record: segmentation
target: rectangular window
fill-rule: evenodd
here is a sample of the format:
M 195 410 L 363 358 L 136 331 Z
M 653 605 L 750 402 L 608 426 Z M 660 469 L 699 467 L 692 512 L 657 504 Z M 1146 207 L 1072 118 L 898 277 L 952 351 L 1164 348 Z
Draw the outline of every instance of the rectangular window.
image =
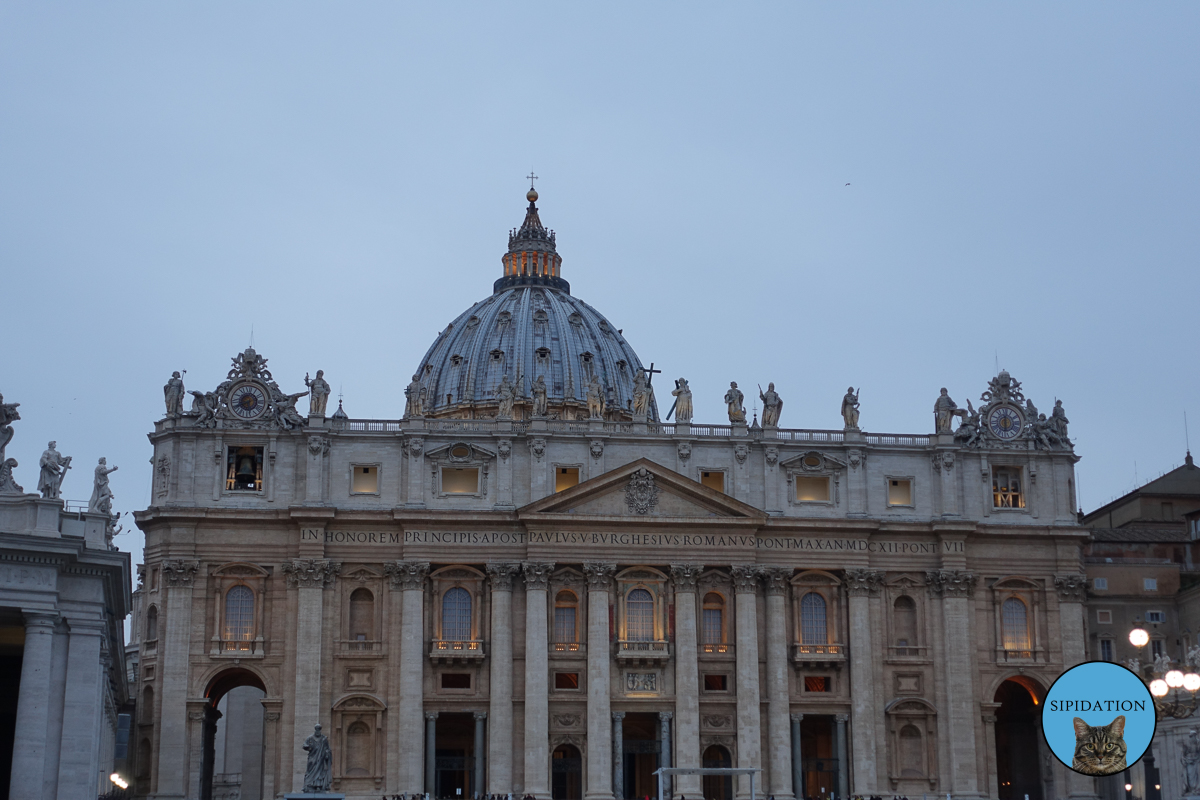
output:
M 909 506 L 913 505 L 912 498 L 912 484 L 911 480 L 899 479 L 888 479 L 888 506 Z
M 378 477 L 378 467 L 371 466 L 353 465 L 352 472 L 351 494 L 378 494 L 379 490 Z
M 1113 641 L 1110 639 L 1100 639 L 1100 659 L 1104 661 L 1113 661 Z
M 441 673 L 441 689 L 471 689 L 471 673 Z
M 577 639 L 576 615 L 577 611 L 576 606 L 557 606 L 554 611 L 554 631 L 556 643 L 575 643 Z
M 263 460 L 264 448 L 249 446 L 230 446 L 227 450 L 226 481 L 226 491 L 236 491 L 257 492 L 262 490 L 263 482 Z
M 1162 639 L 1155 639 L 1151 641 L 1151 654 L 1153 658 L 1157 658 L 1163 655 L 1164 649 L 1164 644 Z
M 1098 624 L 1112 624 L 1112 614 L 1111 610 L 1097 610 L 1097 620 Z
M 701 481 L 702 485 L 720 492 L 725 492 L 725 473 L 722 471 L 701 471 Z
M 1161 611 L 1146 611 L 1146 622 L 1152 624 L 1161 624 L 1165 622 L 1165 613 Z
M 130 728 L 130 714 L 118 714 L 117 736 L 114 751 L 114 759 L 124 759 L 128 757 L 128 744 Z
M 1143 584 L 1144 588 L 1144 591 L 1151 592 L 1157 592 L 1157 578 L 1144 578 Z
M 580 688 L 579 683 L 579 673 L 575 672 L 555 672 L 555 690 L 577 690 Z
M 1093 578 L 1093 587 L 1095 590 L 1099 590 L 1103 591 L 1108 589 L 1107 580 L 1106 578 Z
M 704 687 L 705 691 L 726 691 L 728 686 L 728 676 L 725 674 L 704 674 Z
M 797 476 L 795 480 L 796 488 L 796 501 L 801 502 L 830 502 L 830 496 L 829 477 L 806 477 Z
M 723 620 L 723 610 L 719 608 L 705 608 L 702 613 L 702 644 L 720 644 L 724 643 Z
M 1022 490 L 1021 471 L 1020 467 L 999 467 L 992 470 L 994 504 L 994 508 L 1025 508 L 1025 497 Z
M 442 469 L 442 494 L 479 494 L 479 468 L 453 468 L 447 467 Z
M 580 481 L 579 467 L 560 467 L 556 469 L 555 488 L 555 492 L 560 492 L 578 485 Z
M 821 676 L 804 676 L 804 690 L 807 692 L 831 692 L 832 681 L 829 677 Z

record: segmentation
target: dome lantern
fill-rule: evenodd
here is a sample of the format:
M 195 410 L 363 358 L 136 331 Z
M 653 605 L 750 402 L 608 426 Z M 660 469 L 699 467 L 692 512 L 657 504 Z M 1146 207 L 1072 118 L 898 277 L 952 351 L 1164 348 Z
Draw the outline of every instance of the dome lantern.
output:
M 561 259 L 556 250 L 555 232 L 545 228 L 540 219 L 536 204 L 538 194 L 532 185 L 526 196 L 529 203 L 524 221 L 520 227 L 510 231 L 508 251 L 502 258 L 503 276 L 494 283 L 494 293 L 517 286 L 546 286 L 570 294 L 570 284 L 561 278 Z

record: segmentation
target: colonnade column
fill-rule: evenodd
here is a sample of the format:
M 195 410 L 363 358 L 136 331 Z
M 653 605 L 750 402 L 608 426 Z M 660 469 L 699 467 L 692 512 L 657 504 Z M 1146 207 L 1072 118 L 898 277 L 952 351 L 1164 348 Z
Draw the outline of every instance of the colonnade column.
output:
M 756 598 L 759 567 L 752 565 L 734 565 L 731 570 L 734 584 L 736 601 L 736 688 L 737 714 L 737 767 L 742 768 L 760 767 L 760 701 Z M 735 795 L 738 800 L 748 800 L 750 796 L 749 775 L 738 776 Z
M 849 597 L 849 647 L 852 724 L 851 730 L 854 769 L 852 786 L 845 789 L 859 795 L 874 794 L 877 777 L 875 722 L 876 707 L 869 603 L 871 595 L 878 593 L 883 574 L 865 569 L 852 569 L 845 572 L 845 582 Z
M 424 780 L 424 791 L 431 797 L 436 797 L 436 723 L 438 712 L 424 712 L 425 724 Z
M 548 687 L 549 677 L 548 654 L 548 583 L 554 564 L 544 562 L 524 562 L 523 569 L 526 585 L 525 722 L 525 793 L 533 795 L 538 800 L 550 800 L 549 727 Z
M 941 570 L 927 573 L 927 584 L 942 600 L 944 647 L 946 656 L 944 676 L 948 707 L 946 717 L 949 744 L 951 791 L 955 794 L 973 795 L 978 793 L 978 770 L 975 731 L 976 708 L 972 686 L 972 677 L 975 671 L 971 651 L 974 639 L 970 636 L 971 602 L 969 597 L 977 576 L 961 570 Z
M 402 591 L 400 654 L 399 702 L 396 712 L 398 729 L 412 733 L 422 729 L 423 722 L 423 678 L 425 657 L 424 642 L 423 605 L 426 579 L 429 571 L 429 562 L 396 561 L 385 565 L 385 572 L 389 575 L 391 587 Z M 422 751 L 419 747 L 405 746 L 395 756 L 399 762 L 399 792 L 409 794 L 424 791 Z
M 670 724 L 674 712 L 658 712 L 660 724 L 660 767 L 669 768 L 673 766 L 672 757 Z M 664 797 L 668 798 L 672 797 L 672 786 L 673 782 L 670 775 L 664 775 L 663 784 Z
M 107 680 L 101 660 L 102 643 L 106 630 L 105 621 L 99 615 L 89 618 L 76 618 L 68 614 L 66 620 L 69 628 L 67 666 L 63 706 L 64 721 L 60 746 L 58 785 L 59 791 L 63 796 L 81 790 L 93 790 L 100 771 L 96 741 L 102 722 L 103 707 L 95 699 L 104 695 L 103 688 Z
M 1085 613 L 1083 603 L 1085 599 L 1086 575 L 1080 574 L 1055 575 L 1054 581 L 1059 603 L 1060 628 L 1062 637 L 1063 664 L 1068 668 L 1086 660 Z M 1068 770 L 1067 775 L 1069 797 L 1096 797 L 1096 779 Z M 994 744 L 989 755 L 994 757 Z
M 619 752 L 614 760 L 613 744 L 620 731 L 620 723 L 617 719 L 615 735 L 609 695 L 611 686 L 610 667 L 611 662 L 610 647 L 609 595 L 616 564 L 611 563 L 585 562 L 583 567 L 588 585 L 587 693 L 587 776 L 585 800 L 611 800 L 615 792 L 619 798 L 623 790 L 620 784 L 613 786 L 614 772 L 620 769 Z M 620 748 L 619 739 L 615 745 Z
M 623 765 L 624 761 L 623 744 L 623 719 L 626 712 L 611 712 L 612 722 L 612 754 L 613 758 L 611 768 L 612 781 L 614 788 L 613 795 L 617 798 L 622 798 L 624 794 L 624 776 Z
M 513 751 L 512 658 L 512 579 L 521 567 L 516 563 L 489 563 L 487 567 L 491 592 L 491 634 L 489 719 L 487 793 L 505 795 L 512 791 Z
M 793 792 L 796 797 L 805 797 L 803 782 L 802 736 L 801 725 L 804 714 L 790 714 L 791 729 L 792 759 L 792 772 Z
M 156 797 L 171 798 L 185 798 L 190 771 L 187 758 L 188 688 L 189 655 L 192 613 L 192 588 L 199 565 L 197 561 L 165 560 L 161 565 L 166 591 L 166 608 L 165 629 L 159 640 L 159 666 L 162 676 L 162 691 L 160 699 L 159 742 Z M 160 610 L 160 626 L 164 622 Z
M 769 791 L 764 787 L 764 792 L 774 795 L 779 800 L 788 800 L 794 797 L 790 711 L 790 689 L 787 659 L 789 637 L 787 631 L 786 599 L 793 569 L 771 567 L 764 570 L 766 594 L 767 676 L 768 709 Z
M 59 617 L 57 613 L 28 611 L 24 615 L 25 639 L 20 678 L 15 729 L 17 733 L 12 750 L 12 766 L 9 797 L 41 797 L 44 780 L 45 757 L 48 741 L 50 679 L 52 666 L 54 629 Z
M 474 712 L 475 727 L 474 736 L 474 766 L 473 795 L 480 798 L 484 793 L 484 780 L 485 768 L 484 745 L 486 720 L 488 716 L 488 712 Z
M 292 791 L 302 791 L 307 765 L 307 752 L 303 750 L 303 742 L 320 722 L 323 613 L 323 592 L 341 570 L 341 563 L 322 559 L 296 559 L 282 565 L 289 587 L 297 589 L 297 614 L 295 632 L 294 719 L 295 742 L 293 746 L 292 771 Z
M 848 758 L 849 760 L 846 724 L 850 715 L 840 714 L 835 716 L 836 728 L 836 738 L 838 773 L 837 779 L 838 783 L 837 791 L 839 800 L 846 800 L 850 795 Z
M 698 699 L 699 693 L 697 604 L 697 581 L 703 569 L 702 565 L 671 565 L 671 575 L 674 583 L 676 618 L 675 674 L 676 678 L 675 743 L 675 764 L 683 769 L 701 767 L 699 735 L 700 720 Z M 701 775 L 679 775 L 674 783 L 676 796 L 699 796 L 702 792 Z

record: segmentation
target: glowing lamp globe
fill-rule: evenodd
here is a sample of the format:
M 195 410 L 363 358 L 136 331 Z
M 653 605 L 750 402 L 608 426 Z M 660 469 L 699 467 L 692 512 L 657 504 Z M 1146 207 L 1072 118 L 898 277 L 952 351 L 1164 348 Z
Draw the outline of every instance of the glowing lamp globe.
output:
M 1190 692 L 1195 692 L 1200 689 L 1200 675 L 1193 673 L 1188 673 L 1184 675 L 1184 688 Z
M 1149 642 L 1149 635 L 1144 629 L 1136 628 L 1129 633 L 1129 640 L 1132 645 L 1139 648 L 1143 647 Z
M 1155 679 L 1149 685 L 1149 689 L 1152 695 L 1156 697 L 1163 697 L 1168 693 L 1169 688 L 1166 682 L 1160 679 Z
M 1182 672 L 1178 670 L 1170 670 L 1164 675 L 1164 679 L 1169 687 L 1174 688 L 1181 688 L 1184 684 L 1184 676 Z

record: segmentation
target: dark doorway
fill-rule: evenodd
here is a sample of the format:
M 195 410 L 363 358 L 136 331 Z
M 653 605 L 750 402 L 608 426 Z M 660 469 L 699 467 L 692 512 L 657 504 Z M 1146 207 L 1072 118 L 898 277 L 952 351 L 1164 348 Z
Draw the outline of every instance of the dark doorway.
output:
M 624 793 L 621 797 L 630 798 L 657 797 L 657 777 L 652 773 L 660 767 L 659 719 L 656 713 L 631 712 L 626 715 L 623 725 L 623 771 Z
M 435 769 L 435 798 L 471 798 L 474 763 L 474 719 L 471 713 L 444 713 L 439 713 L 436 722 Z
M 1042 800 L 1043 796 L 1038 746 L 1041 736 L 1039 728 L 1040 707 L 1033 693 L 1034 689 L 1014 680 L 1005 680 L 997 690 L 993 701 L 1001 705 L 997 710 L 995 728 L 998 792 L 1000 800 L 1022 800 L 1026 796 L 1031 800 Z
M 263 730 L 264 710 L 260 701 L 265 697 L 265 688 L 258 676 L 246 669 L 232 669 L 221 673 L 211 682 L 206 693 L 207 704 L 204 710 L 201 747 L 200 800 L 211 800 L 215 797 L 239 796 L 245 800 L 260 800 L 262 789 L 263 767 Z
M 825 715 L 805 715 L 801 723 L 801 774 L 803 786 L 795 789 L 798 797 L 826 799 L 836 793 L 840 797 L 842 793 L 838 791 L 838 761 L 836 757 L 835 726 L 834 717 Z
M 704 800 L 733 800 L 733 777 L 729 775 L 704 775 L 702 783 Z M 718 745 L 713 745 L 704 750 L 702 768 L 733 768 L 732 759 L 730 753 L 725 747 Z
M 582 800 L 582 758 L 579 750 L 572 745 L 565 744 L 557 746 L 552 755 L 552 800 Z
M 9 687 L 6 691 L 0 693 L 0 800 L 8 800 L 10 785 L 13 749 L 15 740 L 16 717 L 23 655 L 24 627 L 5 626 L 0 628 L 0 686 Z

